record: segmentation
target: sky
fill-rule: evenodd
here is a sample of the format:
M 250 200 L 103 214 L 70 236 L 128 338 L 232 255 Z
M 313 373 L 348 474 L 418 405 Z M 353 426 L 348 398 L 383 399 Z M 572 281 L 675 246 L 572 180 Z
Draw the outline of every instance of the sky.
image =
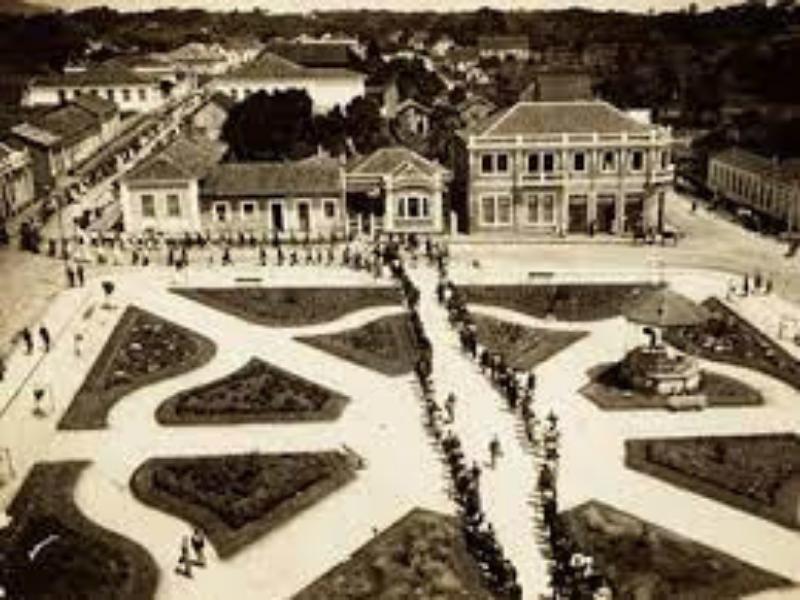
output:
M 107 0 L 100 2 L 96 0 L 32 0 L 36 3 L 58 7 L 68 11 L 92 6 L 105 5 L 119 10 L 130 11 L 172 7 L 187 8 L 203 8 L 209 10 L 248 10 L 256 8 L 275 13 L 296 12 L 305 12 L 316 10 L 360 9 L 427 10 L 474 10 L 486 5 L 500 9 L 557 9 L 578 6 L 600 10 L 614 9 L 637 12 L 674 10 L 686 7 L 692 0 L 445 0 L 440 3 L 433 3 L 429 0 Z M 701 10 L 738 3 L 742 0 L 696 0 Z

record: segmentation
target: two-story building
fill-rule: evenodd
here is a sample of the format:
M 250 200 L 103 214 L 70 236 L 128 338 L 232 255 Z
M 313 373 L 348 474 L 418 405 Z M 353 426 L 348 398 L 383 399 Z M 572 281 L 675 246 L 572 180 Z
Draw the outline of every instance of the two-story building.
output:
M 667 129 L 638 122 L 608 103 L 592 102 L 522 102 L 499 113 L 477 129 L 465 134 L 468 159 L 467 208 L 470 232 L 488 232 L 512 234 L 624 233 L 641 229 L 662 228 L 665 193 L 674 178 L 670 150 L 672 133 Z
M 783 161 L 773 158 L 768 158 L 742 148 L 733 147 L 713 155 L 709 160 L 707 180 L 708 187 L 718 199 L 727 201 L 735 207 L 749 210 L 756 214 L 768 224 L 780 230 L 797 231 L 800 227 L 800 160 L 795 159 Z
M 29 83 L 23 95 L 22 104 L 26 106 L 56 106 L 73 100 L 82 95 L 93 95 L 114 102 L 123 113 L 147 112 L 160 108 L 169 96 L 158 80 L 136 72 L 117 60 L 110 60 L 96 66 L 83 69 L 73 69 L 65 73 L 34 78 Z
M 236 104 L 231 98 L 221 92 L 217 92 L 204 99 L 199 106 L 188 118 L 188 123 L 191 131 L 204 136 L 212 140 L 217 140 L 221 139 L 222 129 L 228 117 L 230 111 Z
M 0 142 L 0 224 L 34 202 L 35 196 L 31 153 L 25 148 L 17 149 Z
M 530 44 L 530 39 L 526 36 L 502 35 L 496 36 L 481 36 L 478 40 L 478 51 L 481 59 L 497 59 L 503 61 L 508 59 L 512 59 L 520 61 L 528 61 L 531 55 Z
M 264 52 L 257 59 L 213 80 L 209 85 L 212 90 L 224 93 L 236 101 L 242 101 L 250 95 L 260 91 L 270 93 L 292 89 L 305 90 L 313 101 L 314 111 L 318 113 L 326 113 L 337 105 L 343 108 L 355 97 L 366 95 L 365 74 L 347 69 L 337 68 L 312 68 L 299 65 L 270 52 Z
M 452 178 L 451 173 L 439 164 L 429 160 L 403 146 L 380 148 L 371 154 L 356 160 L 346 170 L 350 231 L 398 233 L 438 234 L 444 231 L 445 201 L 449 184 Z

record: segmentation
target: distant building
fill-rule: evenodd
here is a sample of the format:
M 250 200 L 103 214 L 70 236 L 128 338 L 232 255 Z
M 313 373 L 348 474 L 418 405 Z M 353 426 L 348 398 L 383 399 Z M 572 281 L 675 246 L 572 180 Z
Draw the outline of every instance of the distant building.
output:
M 524 102 L 535 101 L 551 102 L 580 101 L 592 100 L 594 96 L 592 89 L 592 79 L 587 73 L 549 72 L 537 74 L 532 82 L 520 96 L 520 101 Z
M 386 119 L 391 120 L 396 116 L 397 108 L 400 104 L 398 87 L 395 77 L 388 80 L 377 80 L 367 81 L 366 88 L 366 96 L 376 102 L 381 107 L 381 115 Z
M 29 151 L 25 148 L 17 149 L 0 142 L 0 224 L 31 204 L 35 198 L 32 161 Z
M 228 56 L 228 62 L 231 67 L 238 67 L 257 58 L 264 48 L 264 44 L 256 39 L 244 37 L 242 38 L 228 38 L 221 44 L 223 51 Z
M 347 170 L 348 211 L 351 219 L 350 229 L 370 232 L 417 233 L 443 233 L 445 208 L 444 201 L 451 178 L 451 173 L 443 167 L 402 146 L 380 149 L 367 156 L 356 160 Z
M 394 125 L 395 131 L 402 139 L 424 139 L 430 133 L 430 117 L 432 113 L 431 108 L 413 99 L 409 98 L 399 104 L 396 108 L 394 120 Z
M 304 42 L 279 40 L 268 43 L 265 50 L 300 66 L 311 68 L 328 68 L 351 69 L 355 66 L 355 55 L 350 41 L 308 41 Z
M 22 100 L 23 106 L 56 106 L 72 100 L 81 95 L 93 95 L 114 102 L 122 112 L 145 112 L 154 110 L 162 106 L 168 97 L 157 80 L 135 72 L 120 62 L 112 60 L 85 70 L 34 78 L 28 85 Z
M 260 91 L 271 92 L 293 89 L 305 90 L 312 99 L 315 112 L 322 113 L 327 112 L 337 105 L 343 108 L 355 97 L 366 95 L 365 75 L 351 70 L 338 68 L 311 68 L 302 66 L 269 52 L 264 52 L 258 59 L 214 80 L 210 84 L 211 89 L 226 94 L 236 101 L 241 101 L 253 93 Z
M 529 102 L 519 103 L 493 117 L 476 131 L 466 135 L 468 158 L 468 212 L 470 231 L 519 234 L 622 233 L 662 225 L 665 190 L 672 183 L 671 134 L 668 129 L 640 124 L 606 102 Z
M 765 157 L 741 148 L 730 148 L 711 157 L 708 166 L 708 186 L 717 198 L 727 201 L 738 207 L 749 210 L 761 217 L 769 224 L 781 229 L 797 231 L 800 225 L 800 164 L 800 160 L 781 161 Z
M 458 112 L 461 120 L 465 127 L 470 128 L 479 123 L 484 121 L 497 110 L 497 106 L 492 102 L 481 95 L 473 94 L 456 106 Z
M 205 229 L 199 203 L 199 183 L 221 159 L 222 149 L 219 145 L 201 138 L 191 139 L 180 136 L 163 150 L 150 157 L 122 178 L 120 188 L 120 203 L 123 219 L 123 228 L 128 234 L 161 233 L 172 235 L 201 232 Z
M 432 55 L 438 57 L 444 57 L 454 48 L 455 44 L 454 40 L 445 34 L 434 41 L 430 46 L 429 50 Z
M 530 45 L 530 39 L 526 36 L 481 36 L 478 41 L 478 51 L 481 59 L 495 58 L 500 60 L 513 59 L 521 61 L 526 61 L 530 59 L 531 54 Z
M 220 44 L 205 44 L 197 42 L 191 42 L 165 53 L 159 55 L 159 59 L 176 66 L 179 70 L 196 75 L 220 75 L 228 69 L 232 62 L 228 54 Z
M 291 237 L 343 235 L 346 227 L 345 180 L 344 169 L 336 159 L 314 157 L 303 161 L 288 163 L 271 163 L 265 162 L 220 164 L 201 184 L 200 197 L 200 216 L 202 230 L 212 235 L 228 234 L 242 232 L 263 236 Z

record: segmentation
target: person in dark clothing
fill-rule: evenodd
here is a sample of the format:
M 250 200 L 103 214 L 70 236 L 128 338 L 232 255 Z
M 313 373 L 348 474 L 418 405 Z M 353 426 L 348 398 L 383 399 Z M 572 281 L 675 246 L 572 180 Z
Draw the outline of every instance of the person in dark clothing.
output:
M 75 273 L 71 266 L 67 264 L 66 269 L 66 275 L 68 284 L 71 289 L 75 286 Z
M 20 336 L 25 344 L 26 350 L 26 354 L 30 355 L 33 351 L 34 346 L 33 343 L 33 337 L 31 332 L 29 328 L 25 327 L 20 331 Z
M 79 263 L 76 267 L 76 277 L 79 287 L 83 287 L 85 283 L 85 275 L 83 266 Z
M 42 325 L 39 329 L 39 335 L 41 340 L 44 347 L 44 352 L 49 352 L 51 344 L 51 338 L 50 333 L 46 326 Z

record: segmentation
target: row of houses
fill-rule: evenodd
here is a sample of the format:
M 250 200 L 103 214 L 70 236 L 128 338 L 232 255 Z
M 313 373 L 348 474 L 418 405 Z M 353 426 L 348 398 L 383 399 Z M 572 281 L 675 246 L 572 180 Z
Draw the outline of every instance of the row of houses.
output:
M 474 234 L 561 235 L 597 232 L 618 235 L 662 224 L 665 195 L 672 179 L 670 130 L 641 123 L 605 102 L 519 103 L 462 135 L 461 162 L 456 174 L 405 147 L 387 147 L 346 164 L 335 158 L 315 157 L 294 163 L 215 163 L 212 153 L 197 148 L 199 141 L 183 141 L 134 170 L 122 183 L 122 202 L 125 230 L 131 233 L 231 233 L 239 231 L 256 234 L 293 236 L 357 232 L 372 233 L 383 232 L 441 234 L 456 227 Z M 461 176 L 464 192 L 460 197 L 452 184 Z

